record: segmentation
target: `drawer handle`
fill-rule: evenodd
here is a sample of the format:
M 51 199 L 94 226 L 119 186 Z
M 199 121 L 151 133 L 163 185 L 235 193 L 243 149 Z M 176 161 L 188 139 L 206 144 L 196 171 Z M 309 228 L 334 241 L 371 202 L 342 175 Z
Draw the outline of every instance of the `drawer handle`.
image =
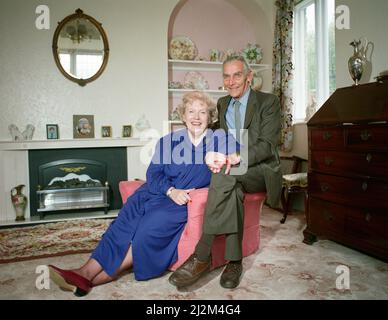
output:
M 362 141 L 368 141 L 372 135 L 371 134 L 368 130 L 365 130 L 361 132 L 360 136 Z
M 333 216 L 329 211 L 325 210 L 324 209 L 323 216 L 324 214 L 324 219 L 328 221 L 332 221 L 333 220 Z
M 366 221 L 369 222 L 371 221 L 371 217 L 372 218 L 370 213 L 366 213 L 365 218 Z
M 363 182 L 362 185 L 362 190 L 365 191 L 368 189 L 368 185 L 367 182 Z
M 325 192 L 329 190 L 329 186 L 326 184 L 321 184 L 320 187 L 322 192 Z
M 372 156 L 369 152 L 366 157 L 366 161 L 369 163 L 370 163 L 372 159 Z
M 325 131 L 327 132 L 324 132 L 323 136 L 323 140 L 324 140 L 326 141 L 331 139 L 332 137 L 332 133 Z
M 329 166 L 331 166 L 333 164 L 334 160 L 331 158 L 325 157 L 325 161 L 324 159 L 326 165 Z

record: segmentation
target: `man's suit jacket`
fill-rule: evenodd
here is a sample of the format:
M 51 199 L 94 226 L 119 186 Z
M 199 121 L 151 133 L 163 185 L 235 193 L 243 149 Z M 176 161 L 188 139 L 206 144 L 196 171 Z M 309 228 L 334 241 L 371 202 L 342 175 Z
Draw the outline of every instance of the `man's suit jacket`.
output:
M 249 164 L 247 168 L 258 165 L 262 168 L 267 191 L 267 201 L 272 206 L 276 206 L 279 202 L 282 184 L 282 176 L 278 151 L 278 144 L 280 135 L 281 125 L 280 105 L 279 100 L 275 95 L 255 91 L 251 89 L 250 95 L 249 95 L 243 128 L 247 129 L 248 139 L 248 159 L 241 159 Z M 232 96 L 227 96 L 219 99 L 217 104 L 218 116 L 219 121 L 217 126 L 228 131 L 225 115 Z

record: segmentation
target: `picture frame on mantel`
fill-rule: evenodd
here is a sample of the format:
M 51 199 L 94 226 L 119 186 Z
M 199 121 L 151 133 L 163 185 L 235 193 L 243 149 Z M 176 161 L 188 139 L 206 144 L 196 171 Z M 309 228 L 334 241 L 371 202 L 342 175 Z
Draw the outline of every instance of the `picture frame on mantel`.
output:
M 46 124 L 46 133 L 47 139 L 51 140 L 52 139 L 59 139 L 59 129 L 58 124 Z
M 101 129 L 101 137 L 104 138 L 111 138 L 112 136 L 112 127 L 110 126 L 102 126 Z
M 83 138 L 93 138 L 95 137 L 94 132 L 94 115 L 73 115 L 73 137 L 74 139 Z
M 127 138 L 132 136 L 132 126 L 130 125 L 124 125 L 122 131 L 122 136 L 123 138 Z

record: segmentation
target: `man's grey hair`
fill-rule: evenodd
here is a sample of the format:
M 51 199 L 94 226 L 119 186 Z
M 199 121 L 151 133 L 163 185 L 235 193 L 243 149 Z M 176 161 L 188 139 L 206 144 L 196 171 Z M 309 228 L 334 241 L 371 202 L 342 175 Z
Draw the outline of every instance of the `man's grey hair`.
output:
M 245 58 L 241 55 L 235 54 L 237 55 L 232 55 L 227 57 L 225 61 L 223 63 L 223 70 L 226 64 L 233 61 L 239 61 L 243 63 L 243 70 L 245 75 L 247 75 L 251 70 L 251 69 L 248 63 Z

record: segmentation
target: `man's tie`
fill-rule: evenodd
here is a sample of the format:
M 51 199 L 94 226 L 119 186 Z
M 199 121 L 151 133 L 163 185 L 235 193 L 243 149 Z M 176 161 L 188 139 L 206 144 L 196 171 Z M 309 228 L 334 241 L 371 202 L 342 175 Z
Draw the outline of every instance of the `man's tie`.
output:
M 240 110 L 240 106 L 241 104 L 237 99 L 234 103 L 235 124 L 236 134 L 236 138 L 237 142 L 240 142 L 241 121 Z

